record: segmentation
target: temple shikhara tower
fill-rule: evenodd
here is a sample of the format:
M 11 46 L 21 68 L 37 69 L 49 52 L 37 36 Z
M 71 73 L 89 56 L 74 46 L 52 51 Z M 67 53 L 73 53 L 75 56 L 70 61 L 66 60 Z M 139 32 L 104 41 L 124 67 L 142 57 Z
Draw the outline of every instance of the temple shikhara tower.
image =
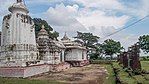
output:
M 28 65 L 32 63 L 36 63 L 37 55 L 38 55 L 37 50 L 35 36 L 34 23 L 31 17 L 28 15 L 29 11 L 26 7 L 22 0 L 16 0 L 18 1 L 8 8 L 8 9 L 10 12 L 11 13 L 5 16 L 4 15 L 2 26 L 1 44 L 0 57 L 0 66 L 24 66 Z
M 41 59 L 43 63 L 50 64 L 57 64 L 64 63 L 64 53 L 65 47 L 62 42 L 53 40 L 49 38 L 48 33 L 45 29 L 44 25 L 43 24 L 42 27 L 37 36 L 37 42 L 39 51 L 40 59 L 40 61 Z

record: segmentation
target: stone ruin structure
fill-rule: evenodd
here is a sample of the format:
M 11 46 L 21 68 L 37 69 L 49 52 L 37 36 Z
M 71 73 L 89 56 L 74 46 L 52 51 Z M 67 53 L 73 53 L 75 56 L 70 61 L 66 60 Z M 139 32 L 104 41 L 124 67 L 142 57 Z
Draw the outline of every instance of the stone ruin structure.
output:
M 121 54 L 120 52 L 119 59 L 120 64 L 124 64 L 122 65 L 126 68 L 128 65 L 128 61 L 127 52 L 122 52 Z
M 130 52 L 131 52 L 129 55 L 130 62 L 129 60 L 130 64 L 129 62 L 130 65 L 130 68 L 134 70 L 137 69 L 141 69 L 141 64 L 139 60 L 139 52 L 140 54 L 139 45 L 137 44 L 134 45 L 130 48 L 132 48 Z
M 119 56 L 118 54 L 118 59 L 117 59 L 120 64 L 123 64 L 124 68 L 128 68 L 133 70 L 140 69 L 141 71 L 141 65 L 139 59 L 139 55 L 140 51 L 139 48 L 140 50 L 139 45 L 138 43 L 134 44 L 133 46 L 129 47 L 127 52 L 122 52 Z

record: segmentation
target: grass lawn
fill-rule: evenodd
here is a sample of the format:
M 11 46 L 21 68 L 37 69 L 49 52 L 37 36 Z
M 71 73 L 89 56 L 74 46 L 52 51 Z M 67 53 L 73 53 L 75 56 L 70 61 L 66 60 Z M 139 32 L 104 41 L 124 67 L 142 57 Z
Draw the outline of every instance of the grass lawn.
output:
M 141 64 L 142 70 L 148 71 L 149 73 L 149 61 L 141 61 Z
M 115 79 L 113 70 L 110 64 L 100 64 L 107 69 L 108 73 L 107 79 L 105 80 L 104 84 L 115 84 Z
M 137 81 L 143 83 L 144 84 L 146 80 L 144 78 L 142 75 L 137 75 L 133 76 Z
M 131 77 L 130 77 L 128 73 L 126 72 L 125 71 L 119 64 L 115 62 L 116 63 L 113 63 L 114 68 L 118 68 L 119 69 L 118 76 L 120 77 L 120 81 L 122 81 L 127 84 L 137 84 L 137 81 Z
M 55 81 L 51 81 L 43 80 L 45 81 L 33 80 L 26 79 L 18 78 L 0 78 L 0 84 L 63 84 Z
M 137 81 L 131 77 L 130 78 L 129 74 L 122 69 L 120 69 L 120 71 L 118 75 L 120 78 L 120 80 L 124 82 L 124 83 L 131 84 L 137 84 Z

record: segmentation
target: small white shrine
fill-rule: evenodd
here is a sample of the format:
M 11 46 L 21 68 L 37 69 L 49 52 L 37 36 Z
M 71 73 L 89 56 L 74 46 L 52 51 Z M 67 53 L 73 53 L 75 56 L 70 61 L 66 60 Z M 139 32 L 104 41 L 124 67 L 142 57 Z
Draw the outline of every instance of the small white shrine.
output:
M 87 59 L 87 51 L 86 47 L 81 44 L 80 42 L 76 41 L 72 41 L 67 37 L 66 32 L 64 36 L 62 39 L 61 39 L 66 48 L 65 53 L 65 61 L 69 63 L 73 66 L 83 66 L 89 63 Z

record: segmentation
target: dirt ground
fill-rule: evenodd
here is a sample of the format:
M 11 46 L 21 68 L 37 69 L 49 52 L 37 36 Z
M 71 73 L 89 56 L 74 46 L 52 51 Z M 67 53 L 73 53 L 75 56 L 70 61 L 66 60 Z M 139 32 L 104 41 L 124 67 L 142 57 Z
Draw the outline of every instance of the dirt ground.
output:
M 103 84 L 104 80 L 106 79 L 107 71 L 105 68 L 99 65 L 95 64 L 94 65 L 92 64 L 90 65 L 89 65 L 82 67 L 74 67 L 61 72 L 53 73 L 52 72 L 46 73 L 30 78 L 32 80 L 47 80 L 52 81 L 56 80 L 56 81 L 68 84 Z

